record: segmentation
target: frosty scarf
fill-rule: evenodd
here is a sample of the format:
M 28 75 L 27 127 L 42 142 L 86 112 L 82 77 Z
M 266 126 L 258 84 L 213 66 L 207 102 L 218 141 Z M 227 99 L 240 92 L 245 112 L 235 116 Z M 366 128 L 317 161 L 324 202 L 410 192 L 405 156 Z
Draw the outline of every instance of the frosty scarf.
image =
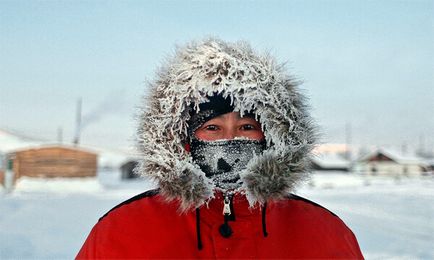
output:
M 194 162 L 198 165 L 208 178 L 212 180 L 216 187 L 221 189 L 224 191 L 232 191 L 241 187 L 242 183 L 240 179 L 240 172 L 246 169 L 248 162 L 256 155 L 260 155 L 265 148 L 266 144 L 265 140 L 256 140 L 242 139 L 228 140 L 204 141 L 193 138 L 191 145 L 191 154 Z

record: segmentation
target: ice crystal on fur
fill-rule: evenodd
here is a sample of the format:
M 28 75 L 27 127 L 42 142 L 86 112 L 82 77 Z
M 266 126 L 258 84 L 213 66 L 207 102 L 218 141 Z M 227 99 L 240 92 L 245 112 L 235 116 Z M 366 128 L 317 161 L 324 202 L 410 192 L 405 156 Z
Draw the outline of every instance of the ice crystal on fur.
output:
M 282 198 L 287 192 L 291 192 L 307 171 L 310 152 L 315 141 L 314 128 L 307 110 L 305 98 L 299 91 L 296 83 L 286 72 L 283 66 L 277 64 L 269 55 L 256 55 L 246 43 L 229 43 L 216 39 L 208 39 L 197 43 L 195 42 L 184 47 L 178 48 L 176 53 L 159 72 L 155 81 L 150 84 L 150 95 L 143 101 L 145 105 L 141 113 L 138 133 L 139 147 L 142 154 L 142 161 L 137 171 L 142 174 L 152 176 L 158 180 L 162 192 L 170 199 L 180 199 L 182 210 L 200 206 L 212 197 L 216 185 L 191 161 L 191 156 L 185 149 L 185 145 L 189 140 L 188 131 L 189 110 L 191 106 L 197 111 L 200 104 L 208 101 L 208 97 L 218 93 L 230 98 L 236 111 L 243 113 L 253 112 L 257 115 L 263 128 L 267 144 L 267 150 L 261 155 L 249 161 L 248 168 L 241 176 L 244 190 L 251 204 L 260 203 L 270 200 Z

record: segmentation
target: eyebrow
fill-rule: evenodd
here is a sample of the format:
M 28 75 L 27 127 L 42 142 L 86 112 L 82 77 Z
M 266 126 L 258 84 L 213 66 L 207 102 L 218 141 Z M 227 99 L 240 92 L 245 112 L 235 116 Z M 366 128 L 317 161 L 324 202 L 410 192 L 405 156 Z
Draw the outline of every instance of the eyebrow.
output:
M 239 119 L 244 120 L 252 121 L 259 124 L 259 122 L 253 118 L 249 117 L 244 117 Z

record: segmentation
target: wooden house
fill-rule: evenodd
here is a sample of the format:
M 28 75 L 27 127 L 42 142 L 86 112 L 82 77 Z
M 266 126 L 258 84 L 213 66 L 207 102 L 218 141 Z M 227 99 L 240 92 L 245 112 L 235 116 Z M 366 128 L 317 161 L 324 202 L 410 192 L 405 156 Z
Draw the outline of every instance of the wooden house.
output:
M 52 146 L 43 146 L 27 148 L 11 152 L 7 156 L 7 160 L 12 162 L 12 167 L 14 174 L 14 180 L 18 179 L 24 176 L 31 177 L 95 177 L 97 173 L 97 154 L 93 152 L 72 146 L 58 145 L 54 145 Z
M 4 186 L 7 178 L 9 182 L 9 176 L 6 176 L 8 167 L 10 171 L 11 165 L 7 158 L 7 155 L 14 151 L 32 146 L 36 146 L 41 145 L 41 143 L 32 139 L 11 133 L 11 132 L 1 129 L 0 130 L 0 184 Z

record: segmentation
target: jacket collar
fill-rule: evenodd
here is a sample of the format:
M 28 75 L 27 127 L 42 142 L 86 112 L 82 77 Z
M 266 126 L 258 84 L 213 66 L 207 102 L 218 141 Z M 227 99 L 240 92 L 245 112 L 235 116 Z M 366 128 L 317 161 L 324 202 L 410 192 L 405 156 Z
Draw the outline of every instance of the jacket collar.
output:
M 235 219 L 253 219 L 261 217 L 261 208 L 257 206 L 255 207 L 251 207 L 245 195 L 241 193 L 235 193 L 230 199 L 230 203 L 231 213 Z M 214 198 L 212 199 L 206 204 L 200 207 L 200 210 L 204 220 L 205 222 L 208 218 L 213 221 L 222 222 L 224 217 L 223 211 L 224 207 L 225 195 L 221 192 L 216 192 Z

